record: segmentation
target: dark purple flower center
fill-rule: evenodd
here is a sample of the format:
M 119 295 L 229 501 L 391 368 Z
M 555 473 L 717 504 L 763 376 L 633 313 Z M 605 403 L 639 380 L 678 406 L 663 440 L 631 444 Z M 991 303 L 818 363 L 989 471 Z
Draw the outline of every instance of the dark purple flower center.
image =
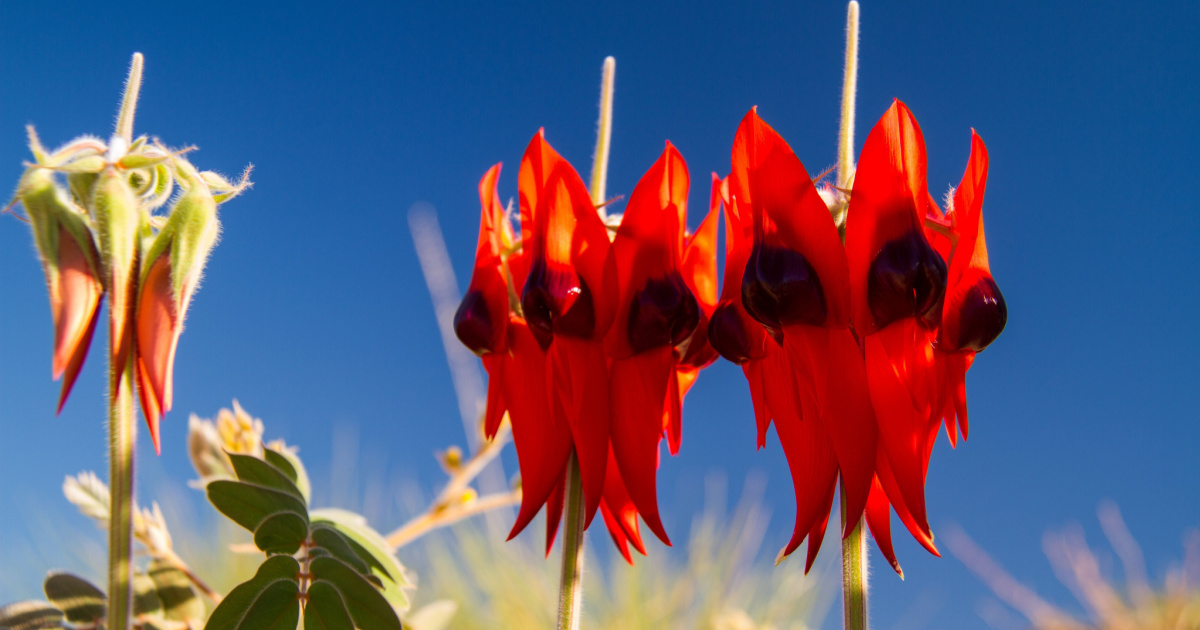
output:
M 544 260 L 534 260 L 522 293 L 521 304 L 531 331 L 543 349 L 548 348 L 554 334 L 583 338 L 591 338 L 595 327 L 595 315 L 592 295 L 586 284 L 574 271 L 567 269 L 551 269 Z
M 969 349 L 979 352 L 983 350 L 995 340 L 1003 330 L 1007 321 L 1007 307 L 1003 296 L 994 280 L 988 276 L 983 276 L 971 286 L 960 303 L 958 313 L 958 339 L 954 340 L 947 339 L 951 350 Z
M 648 280 L 643 288 L 634 296 L 630 305 L 628 323 L 628 338 L 634 354 L 657 347 L 668 346 L 673 347 L 687 340 L 699 325 L 700 313 L 698 304 L 690 290 L 676 273 L 668 277 Z
M 886 242 L 870 265 L 867 281 L 867 295 L 868 305 L 877 327 L 882 328 L 905 317 L 916 316 L 921 324 L 929 330 L 939 326 L 945 289 L 947 269 L 943 260 L 930 246 L 922 234 L 911 230 L 905 236 Z
M 820 326 L 826 322 L 828 311 L 822 286 L 815 270 L 803 255 L 787 248 L 757 244 L 753 248 L 743 275 L 742 286 L 742 299 L 747 312 L 770 331 L 777 333 L 784 325 L 801 324 Z
M 456 335 L 465 346 L 477 355 L 481 355 L 492 350 L 493 327 L 490 313 L 486 299 L 482 292 L 475 290 L 469 290 L 464 297 L 457 310 L 453 322 Z
M 708 340 L 712 347 L 724 358 L 736 364 L 742 364 L 751 359 L 752 352 L 750 338 L 737 311 L 736 305 L 731 302 L 723 302 L 717 306 L 709 322 L 708 329 Z

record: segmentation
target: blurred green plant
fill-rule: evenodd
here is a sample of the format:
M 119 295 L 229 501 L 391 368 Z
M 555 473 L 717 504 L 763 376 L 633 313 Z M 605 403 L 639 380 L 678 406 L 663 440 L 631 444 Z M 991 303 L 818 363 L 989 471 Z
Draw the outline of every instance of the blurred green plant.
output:
M 1043 539 L 1043 549 L 1060 581 L 1073 593 L 1088 614 L 1089 619 L 1081 619 L 1060 607 L 1045 601 L 1031 588 L 1020 583 L 958 527 L 946 532 L 950 551 L 980 578 L 1000 600 L 1026 617 L 1035 630 L 1200 630 L 1200 531 L 1191 530 L 1184 539 L 1185 553 L 1182 565 L 1170 568 L 1161 586 L 1155 587 L 1149 583 L 1143 554 L 1114 503 L 1106 502 L 1099 507 L 1098 516 L 1105 535 L 1123 565 L 1124 584 L 1103 572 L 1099 553 L 1088 546 L 1081 527 L 1077 525 L 1046 533 Z M 998 628 L 1007 613 L 997 606 L 982 608 L 981 614 Z

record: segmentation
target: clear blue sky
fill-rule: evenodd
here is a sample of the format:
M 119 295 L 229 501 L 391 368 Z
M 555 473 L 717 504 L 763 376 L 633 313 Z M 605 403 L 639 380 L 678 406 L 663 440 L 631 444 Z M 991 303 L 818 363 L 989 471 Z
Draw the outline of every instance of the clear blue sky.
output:
M 406 223 L 407 208 L 422 200 L 438 208 L 461 283 L 469 272 L 479 214 L 475 186 L 487 166 L 503 159 L 502 198 L 513 196 L 520 153 L 537 128 L 581 170 L 590 163 L 600 62 L 610 53 L 619 60 L 609 192 L 626 195 L 669 138 L 692 169 L 692 209 L 706 205 L 708 172 L 728 172 L 730 144 L 739 119 L 754 104 L 814 172 L 834 162 L 845 6 L 839 1 L 661 6 L 649 2 L 531 5 L 343 2 L 167 4 L 126 8 L 5 2 L 0 16 L 0 180 L 15 184 L 26 156 L 23 125 L 33 122 L 51 146 L 85 132 L 108 135 L 130 52 L 145 52 L 148 65 L 136 130 L 201 148 L 195 163 L 231 174 L 254 162 L 256 188 L 223 209 L 224 234 L 191 312 L 176 367 L 175 409 L 163 424 L 163 457 L 141 467 L 144 475 L 190 476 L 184 445 L 188 412 L 211 415 L 235 396 L 279 434 L 300 445 L 315 471 L 328 473 L 333 426 L 357 426 L 366 475 L 413 477 L 428 489 L 441 479 L 429 452 L 464 439 L 448 372 Z M 1152 576 L 1160 578 L 1187 528 L 1200 526 L 1200 425 L 1195 404 L 1200 296 L 1198 206 L 1200 71 L 1200 3 L 866 2 L 863 12 L 858 140 L 897 96 L 915 112 L 928 142 L 930 188 L 939 193 L 961 176 L 974 126 L 990 147 L 991 167 L 985 211 L 992 268 L 1011 309 L 1007 331 L 969 373 L 972 438 L 955 452 L 939 442 L 927 487 L 933 527 L 957 521 L 1010 569 L 1053 600 L 1067 600 L 1041 553 L 1044 530 L 1082 520 L 1093 544 L 1103 542 L 1093 514 L 1100 499 L 1114 498 L 1146 552 Z M 104 470 L 101 340 L 61 418 L 52 416 L 58 386 L 50 380 L 51 325 L 43 281 L 25 225 L 3 218 L 0 237 L 0 545 L 22 548 L 38 537 L 26 516 L 36 510 L 59 515 L 61 477 L 86 468 Z M 660 479 L 669 530 L 683 532 L 701 498 L 691 481 L 722 470 L 736 489 L 752 470 L 768 474 L 772 550 L 787 540 L 793 508 L 786 468 L 778 444 L 756 453 L 750 400 L 739 370 L 722 363 L 707 371 L 687 402 L 683 454 L 664 462 Z M 877 570 L 873 613 L 877 629 L 983 627 L 974 608 L 987 592 L 955 558 L 932 559 L 905 535 L 896 538 L 907 581 Z M 0 601 L 28 594 L 0 581 Z

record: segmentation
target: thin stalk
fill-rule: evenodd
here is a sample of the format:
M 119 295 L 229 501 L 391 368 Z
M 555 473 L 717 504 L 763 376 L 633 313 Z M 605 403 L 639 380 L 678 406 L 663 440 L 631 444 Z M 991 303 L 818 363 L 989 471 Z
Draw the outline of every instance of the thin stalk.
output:
M 582 574 L 584 562 L 583 546 L 584 522 L 585 510 L 579 464 L 576 455 L 572 451 L 567 468 L 564 533 L 562 544 L 562 556 L 558 620 L 557 630 L 578 630 L 580 626 L 582 602 Z
M 856 102 L 856 89 L 858 61 L 859 17 L 859 3 L 853 0 L 848 4 L 846 32 L 846 45 L 844 65 L 844 76 L 842 94 L 841 119 L 838 144 L 837 175 L 838 188 L 849 190 L 852 181 L 854 170 L 854 133 Z
M 612 126 L 615 79 L 615 57 L 609 56 L 604 61 L 602 71 L 602 80 L 596 143 L 589 189 L 593 203 L 598 206 L 599 211 L 603 217 L 605 212 L 601 204 L 605 202 L 607 171 L 609 157 Z
M 130 68 L 121 104 L 116 121 L 114 135 L 123 138 L 127 147 L 133 138 L 133 123 L 141 84 L 144 59 L 142 53 L 133 53 Z
M 128 630 L 132 620 L 132 566 L 134 483 L 134 457 L 136 441 L 136 418 L 134 413 L 132 384 L 133 366 L 133 352 L 128 352 L 124 366 L 111 365 L 113 390 L 110 396 L 109 419 L 110 499 L 108 613 L 107 627 L 111 630 Z
M 868 582 L 867 549 L 863 520 L 861 519 L 853 530 L 842 542 L 844 621 L 844 630 L 868 630 L 868 604 L 867 600 Z M 845 506 L 845 493 L 843 487 L 841 505 L 842 522 L 844 527 L 847 517 Z

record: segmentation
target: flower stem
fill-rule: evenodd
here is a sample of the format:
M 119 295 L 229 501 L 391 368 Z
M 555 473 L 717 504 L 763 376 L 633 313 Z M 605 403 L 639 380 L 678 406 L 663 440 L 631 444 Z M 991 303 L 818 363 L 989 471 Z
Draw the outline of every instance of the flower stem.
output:
M 868 608 L 867 604 L 868 576 L 866 538 L 862 519 L 853 530 L 842 542 L 844 621 L 844 630 L 868 630 Z M 845 492 L 843 487 L 841 504 L 843 526 L 848 516 L 845 510 Z
M 858 56 L 859 22 L 859 3 L 853 0 L 847 6 L 846 44 L 842 95 L 841 118 L 839 132 L 837 162 L 837 180 L 839 188 L 850 189 L 854 171 L 854 134 Z
M 136 418 L 134 413 L 132 385 L 133 365 L 133 353 L 128 351 L 124 366 L 110 365 L 112 392 L 110 396 L 109 418 L 110 500 L 108 618 L 107 628 L 111 630 L 128 630 L 132 619 L 132 565 L 134 481 L 134 458 L 136 439 Z
M 606 194 L 606 184 L 612 126 L 615 79 L 615 57 L 609 56 L 604 60 L 602 72 L 602 79 L 598 121 L 597 126 L 597 140 L 593 160 L 593 167 L 590 180 L 589 190 L 594 204 L 598 206 L 604 203 Z M 605 214 L 604 207 L 600 207 L 601 216 Z
M 561 566 L 559 608 L 557 630 L 578 630 L 580 626 L 582 602 L 582 576 L 584 557 L 582 552 L 584 528 L 584 504 L 580 470 L 576 455 L 573 450 L 567 466 L 564 528 L 562 544 L 562 562 Z
M 115 127 L 114 135 L 123 138 L 127 145 L 132 142 L 133 134 L 133 123 L 142 79 L 143 57 L 142 53 L 133 53 L 130 68 L 124 92 Z

